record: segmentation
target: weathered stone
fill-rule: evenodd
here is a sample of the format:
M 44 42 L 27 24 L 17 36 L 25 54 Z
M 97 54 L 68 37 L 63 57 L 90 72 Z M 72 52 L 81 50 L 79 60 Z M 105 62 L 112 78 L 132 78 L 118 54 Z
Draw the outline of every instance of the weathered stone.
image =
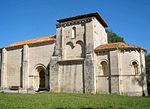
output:
M 50 70 L 49 68 L 50 76 L 50 91 L 57 92 L 59 92 L 59 88 L 58 79 L 58 57 L 52 57 L 50 63 Z
M 94 65 L 93 61 L 92 56 L 91 54 L 87 54 L 86 58 L 84 62 L 84 77 L 85 91 L 87 93 L 94 93 L 95 88 L 94 90 L 95 87 L 94 86 Z
M 107 44 L 107 33 L 105 32 L 105 28 L 107 25 L 101 18 L 97 13 L 92 14 L 84 15 L 58 20 L 56 30 L 56 38 L 50 40 L 49 36 L 45 38 L 41 38 L 32 40 L 24 41 L 24 44 L 20 43 L 16 43 L 10 47 L 4 47 L 0 53 L 0 83 L 1 89 L 10 92 L 12 86 L 19 87 L 19 93 L 30 92 L 44 90 L 49 90 L 53 92 L 86 93 L 112 93 L 132 95 L 139 95 L 137 96 L 147 95 L 147 87 L 145 71 L 145 50 L 139 47 L 135 49 L 134 48 L 122 49 L 105 49 L 102 51 L 94 52 L 96 47 L 103 44 Z M 40 43 L 36 41 L 40 39 Z

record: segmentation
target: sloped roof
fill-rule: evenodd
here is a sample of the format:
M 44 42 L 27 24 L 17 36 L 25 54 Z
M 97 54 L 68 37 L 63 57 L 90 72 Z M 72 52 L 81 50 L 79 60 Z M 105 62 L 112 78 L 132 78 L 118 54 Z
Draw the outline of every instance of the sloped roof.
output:
M 26 40 L 14 43 L 3 48 L 9 48 L 19 46 L 28 44 L 28 45 L 32 44 L 45 42 L 54 41 L 56 40 L 55 35 L 51 35 L 53 36 L 43 36 L 41 37 L 28 40 Z
M 95 52 L 98 52 L 106 50 L 120 49 L 126 49 L 133 50 L 137 50 L 144 49 L 142 50 L 147 51 L 145 49 L 134 45 L 124 43 L 120 42 L 116 42 L 118 43 L 113 43 L 105 44 L 98 46 L 95 50 Z
M 57 20 L 57 22 L 61 22 L 59 23 L 73 20 L 80 19 L 90 17 L 96 17 L 99 22 L 105 27 L 108 27 L 107 23 L 105 22 L 103 18 L 102 18 L 98 12 L 93 12 L 95 13 L 82 14 L 83 15 L 74 16 L 70 17 Z

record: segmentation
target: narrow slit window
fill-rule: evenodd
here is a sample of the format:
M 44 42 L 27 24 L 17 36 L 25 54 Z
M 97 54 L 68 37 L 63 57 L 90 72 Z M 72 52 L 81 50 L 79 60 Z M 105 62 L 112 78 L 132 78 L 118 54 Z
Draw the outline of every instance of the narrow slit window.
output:
M 138 66 L 137 62 L 132 62 L 132 71 L 134 75 L 138 74 Z
M 72 30 L 72 38 L 76 38 L 76 27 L 73 27 Z
M 108 76 L 108 65 L 106 61 L 102 61 L 101 63 L 101 67 L 102 75 L 107 76 Z

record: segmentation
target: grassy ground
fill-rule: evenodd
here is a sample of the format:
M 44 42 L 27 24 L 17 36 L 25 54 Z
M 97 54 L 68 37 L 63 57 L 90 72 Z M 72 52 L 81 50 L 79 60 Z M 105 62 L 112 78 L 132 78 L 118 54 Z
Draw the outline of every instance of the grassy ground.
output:
M 0 109 L 150 109 L 150 97 L 132 97 L 124 96 L 112 95 L 86 94 L 76 94 L 52 93 L 47 93 L 29 94 L 16 94 L 0 93 Z

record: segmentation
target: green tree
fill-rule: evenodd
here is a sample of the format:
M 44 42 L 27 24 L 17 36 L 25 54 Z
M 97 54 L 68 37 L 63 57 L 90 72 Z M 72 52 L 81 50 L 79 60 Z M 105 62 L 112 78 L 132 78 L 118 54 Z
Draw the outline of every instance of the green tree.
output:
M 109 30 L 106 30 L 106 32 L 108 36 L 108 43 L 120 42 L 124 42 L 125 43 L 124 39 L 125 38 L 121 37 L 115 33 Z
M 149 53 L 146 57 L 146 68 L 147 80 L 148 91 L 150 95 L 150 55 Z

